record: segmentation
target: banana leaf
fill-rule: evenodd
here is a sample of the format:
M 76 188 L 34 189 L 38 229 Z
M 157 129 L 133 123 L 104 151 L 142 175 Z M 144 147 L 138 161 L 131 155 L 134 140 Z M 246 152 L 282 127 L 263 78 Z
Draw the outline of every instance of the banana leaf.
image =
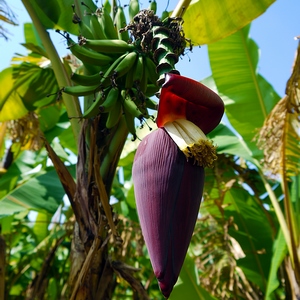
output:
M 62 1 L 58 0 L 47 1 L 39 0 L 23 0 L 25 1 L 29 1 L 34 8 L 39 17 L 39 19 L 43 25 L 47 29 L 57 29 L 69 32 L 70 33 L 76 35 L 79 33 L 79 29 L 78 24 L 74 24 L 72 21 L 73 14 L 72 5 L 75 4 L 76 6 L 76 12 L 83 22 L 88 22 L 89 19 L 85 20 L 84 15 L 85 15 L 85 11 L 90 12 L 94 12 L 96 7 L 92 0 L 85 0 L 84 2 L 91 10 L 91 11 L 85 6 L 80 3 L 84 1 L 72 0 L 66 0 Z
M 267 284 L 267 288 L 266 292 L 265 299 L 274 299 L 273 294 L 280 284 L 277 275 L 278 270 L 284 259 L 287 253 L 287 246 L 282 231 L 280 230 L 279 232 L 273 248 L 273 253 L 271 263 L 271 267 Z
M 226 37 L 250 23 L 254 19 L 266 11 L 266 9 L 276 0 L 238 0 L 240 1 L 232 0 L 199 0 L 193 2 L 188 8 L 184 15 L 184 23 L 183 25 L 186 37 L 190 39 L 194 45 L 202 45 L 211 43 Z
M 37 175 L 30 178 L 28 180 L 12 189 L 0 199 L 0 217 L 17 213 L 23 211 L 35 210 L 39 212 L 54 214 L 60 204 L 62 204 L 62 199 L 65 193 L 65 192 L 58 178 L 55 170 L 51 167 L 44 171 L 42 171 Z M 74 173 L 75 167 L 69 169 Z M 15 177 L 11 178 L 15 181 Z
M 217 298 L 213 296 L 202 287 L 201 287 L 198 276 L 197 268 L 192 258 L 187 255 L 180 273 L 180 276 L 170 296 L 170 300 L 192 299 L 195 300 L 216 300 Z
M 262 152 L 258 149 L 255 141 L 253 141 L 267 116 L 280 98 L 272 87 L 262 76 L 257 73 L 257 65 L 259 57 L 259 52 L 258 47 L 254 41 L 249 38 L 249 32 L 250 26 L 247 26 L 234 34 L 226 38 L 208 46 L 209 57 L 212 71 L 212 75 L 216 83 L 217 89 L 225 103 L 226 109 L 226 114 L 231 124 L 234 128 L 242 137 L 248 147 L 252 152 L 252 156 L 257 159 L 262 159 Z

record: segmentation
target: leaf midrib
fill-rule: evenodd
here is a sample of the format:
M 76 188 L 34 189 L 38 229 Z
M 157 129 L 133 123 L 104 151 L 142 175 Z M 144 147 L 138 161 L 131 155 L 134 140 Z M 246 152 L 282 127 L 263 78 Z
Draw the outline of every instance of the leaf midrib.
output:
M 247 58 L 247 60 L 253 81 L 260 105 L 264 118 L 266 118 L 268 114 L 267 113 L 266 109 L 258 82 L 258 77 L 256 71 L 252 62 L 250 56 L 249 50 L 247 46 L 247 40 L 249 39 L 249 35 L 245 36 L 242 29 L 241 31 L 238 31 L 241 36 L 242 41 L 243 45 Z

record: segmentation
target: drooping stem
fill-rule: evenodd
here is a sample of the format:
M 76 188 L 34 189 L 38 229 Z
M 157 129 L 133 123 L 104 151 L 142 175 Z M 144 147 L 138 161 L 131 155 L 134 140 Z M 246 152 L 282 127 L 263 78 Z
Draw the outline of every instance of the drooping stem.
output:
M 291 239 L 287 223 L 284 216 L 275 194 L 271 187 L 265 178 L 265 175 L 259 170 L 260 175 L 265 187 L 267 191 L 272 204 L 282 231 L 285 238 L 289 253 L 290 253 L 292 261 L 294 261 L 293 256 L 292 246 L 291 243 Z
M 65 69 L 57 52 L 50 38 L 48 33 L 45 29 L 40 20 L 34 8 L 29 0 L 21 0 L 31 18 L 34 25 L 40 37 L 51 62 L 54 73 L 59 86 L 62 87 L 67 86 L 71 84 Z M 67 94 L 63 94 L 63 100 L 67 110 L 68 116 L 69 116 L 74 136 L 76 141 L 78 141 L 78 137 L 80 130 L 81 125 L 78 118 L 82 115 L 80 107 L 78 98 Z
M 171 18 L 182 18 L 183 16 L 183 15 L 190 4 L 191 0 L 180 0 L 174 10 L 171 15 Z

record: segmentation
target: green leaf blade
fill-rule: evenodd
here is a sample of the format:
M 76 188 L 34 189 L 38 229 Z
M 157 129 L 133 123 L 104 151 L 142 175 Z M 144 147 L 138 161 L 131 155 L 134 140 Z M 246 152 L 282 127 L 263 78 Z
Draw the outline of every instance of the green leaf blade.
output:
M 221 1 L 217 0 L 199 0 L 193 2 L 188 8 L 184 15 L 184 28 L 186 37 L 190 39 L 194 45 L 202 45 L 211 43 L 226 37 L 247 25 L 253 20 L 266 11 L 266 9 L 276 0 L 242 0 L 238 1 L 234 0 L 225 0 Z
M 187 255 L 180 273 L 180 276 L 170 296 L 170 300 L 194 299 L 195 300 L 215 300 L 218 299 L 214 297 L 209 293 L 202 287 L 200 285 L 197 272 L 197 269 L 194 262 L 192 258 Z
M 234 128 L 242 137 L 253 154 L 254 158 L 262 158 L 262 154 L 253 140 L 268 114 L 280 98 L 269 83 L 261 76 L 256 73 L 258 58 L 258 46 L 248 37 L 250 25 L 234 34 L 208 47 L 212 73 L 218 90 L 226 106 L 226 114 L 231 124 Z

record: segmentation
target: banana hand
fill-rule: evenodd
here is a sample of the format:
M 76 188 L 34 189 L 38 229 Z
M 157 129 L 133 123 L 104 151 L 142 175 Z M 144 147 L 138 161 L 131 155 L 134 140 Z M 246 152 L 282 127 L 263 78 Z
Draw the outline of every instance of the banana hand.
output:
M 134 45 L 126 43 L 125 41 L 117 39 L 105 39 L 107 40 L 99 39 L 94 39 L 96 40 L 88 39 L 84 38 L 86 37 L 81 37 L 79 41 L 79 45 L 84 45 L 89 48 L 95 51 L 103 53 L 115 53 L 119 54 L 124 53 L 128 51 L 132 51 L 135 49 Z

